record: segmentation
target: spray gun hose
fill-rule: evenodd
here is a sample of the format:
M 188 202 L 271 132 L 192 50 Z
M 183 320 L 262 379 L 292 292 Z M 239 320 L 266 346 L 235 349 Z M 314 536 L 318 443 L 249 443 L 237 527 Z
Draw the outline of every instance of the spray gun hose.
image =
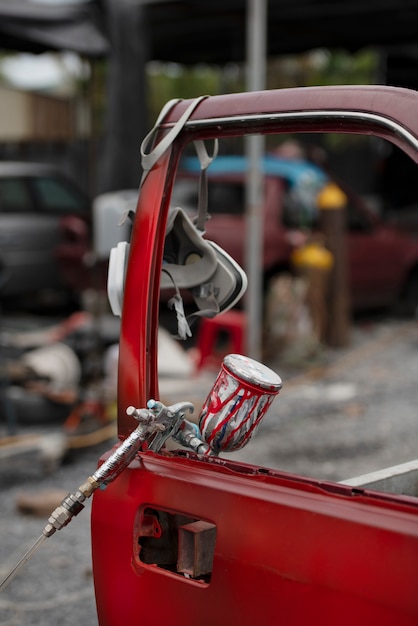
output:
M 96 471 L 91 477 L 90 475 L 83 484 L 79 486 L 75 494 L 68 494 L 51 514 L 43 530 L 43 535 L 49 537 L 69 523 L 84 507 L 84 501 L 90 497 L 99 487 L 104 487 L 111 482 L 127 467 L 146 438 L 147 432 L 147 427 L 141 423 L 131 434 L 108 458 Z

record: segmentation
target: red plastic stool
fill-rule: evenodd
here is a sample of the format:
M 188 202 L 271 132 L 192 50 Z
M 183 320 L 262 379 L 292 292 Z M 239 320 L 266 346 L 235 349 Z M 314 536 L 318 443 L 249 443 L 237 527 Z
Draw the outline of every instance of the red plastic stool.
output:
M 203 318 L 200 325 L 197 344 L 199 355 L 197 366 L 198 370 L 206 367 L 219 368 L 223 359 L 227 354 L 234 353 L 242 354 L 244 349 L 245 342 L 246 316 L 244 312 L 233 310 L 221 314 L 211 319 Z

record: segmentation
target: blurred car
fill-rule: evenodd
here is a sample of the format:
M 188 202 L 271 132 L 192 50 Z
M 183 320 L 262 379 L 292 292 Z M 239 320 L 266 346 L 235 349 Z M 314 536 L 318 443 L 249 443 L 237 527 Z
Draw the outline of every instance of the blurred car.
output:
M 390 306 L 402 300 L 410 312 L 418 306 L 418 241 L 399 229 L 394 224 L 379 218 L 374 210 L 369 208 L 363 198 L 345 185 L 339 182 L 348 200 L 346 208 L 347 231 L 348 274 L 352 308 L 356 310 Z M 265 279 L 290 269 L 291 252 L 303 242 L 307 234 L 318 227 L 318 208 L 316 204 L 317 194 L 330 179 L 325 171 L 308 161 L 290 160 L 267 155 L 263 160 L 264 186 L 263 270 Z M 206 237 L 219 245 L 243 266 L 245 262 L 244 247 L 246 241 L 244 212 L 245 204 L 245 177 L 247 166 L 246 158 L 242 156 L 218 156 L 208 168 L 208 211 L 210 218 L 206 224 Z M 200 174 L 200 163 L 196 157 L 185 157 L 182 162 L 182 166 L 173 191 L 172 206 L 180 206 L 190 213 L 195 215 L 198 204 L 198 178 Z
M 4 299 L 31 295 L 43 290 L 73 290 L 83 286 L 78 282 L 83 279 L 83 259 L 90 246 L 91 219 L 89 199 L 76 185 L 57 168 L 39 163 L 7 162 L 0 162 L 0 297 Z

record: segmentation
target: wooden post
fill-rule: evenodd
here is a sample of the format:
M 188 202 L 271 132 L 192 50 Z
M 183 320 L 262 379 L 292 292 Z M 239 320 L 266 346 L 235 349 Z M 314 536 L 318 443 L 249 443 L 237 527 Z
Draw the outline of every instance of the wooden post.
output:
M 321 228 L 324 234 L 324 243 L 328 250 L 332 253 L 334 260 L 329 279 L 328 304 L 328 322 L 326 336 L 326 343 L 332 347 L 344 347 L 348 345 L 350 340 L 350 327 L 351 323 L 349 298 L 347 252 L 346 245 L 346 213 L 347 197 L 337 185 L 331 182 L 327 184 L 318 196 L 317 200 L 320 213 Z

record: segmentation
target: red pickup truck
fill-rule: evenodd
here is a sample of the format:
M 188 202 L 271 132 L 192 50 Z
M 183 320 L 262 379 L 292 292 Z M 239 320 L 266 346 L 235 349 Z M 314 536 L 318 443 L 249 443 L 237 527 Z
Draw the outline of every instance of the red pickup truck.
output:
M 377 215 L 360 195 L 345 185 L 344 190 L 347 200 L 345 208 L 348 275 L 351 306 L 355 311 L 377 307 L 386 307 L 401 303 L 408 304 L 408 311 L 415 311 L 418 304 L 418 240 Z M 321 169 L 307 161 L 289 160 L 268 155 L 261 161 L 264 175 L 263 232 L 263 257 L 262 264 L 265 280 L 289 268 L 292 251 L 305 240 L 308 233 L 319 226 L 319 210 L 316 199 L 319 192 L 330 181 L 329 176 Z M 206 237 L 218 244 L 243 266 L 245 261 L 246 224 L 245 219 L 245 179 L 248 168 L 248 160 L 242 156 L 223 156 L 218 156 L 208 168 L 208 211 L 210 218 L 206 224 Z M 190 214 L 195 214 L 198 200 L 198 178 L 200 174 L 200 165 L 197 157 L 185 157 L 181 163 L 181 170 L 173 192 L 172 205 L 184 207 Z

